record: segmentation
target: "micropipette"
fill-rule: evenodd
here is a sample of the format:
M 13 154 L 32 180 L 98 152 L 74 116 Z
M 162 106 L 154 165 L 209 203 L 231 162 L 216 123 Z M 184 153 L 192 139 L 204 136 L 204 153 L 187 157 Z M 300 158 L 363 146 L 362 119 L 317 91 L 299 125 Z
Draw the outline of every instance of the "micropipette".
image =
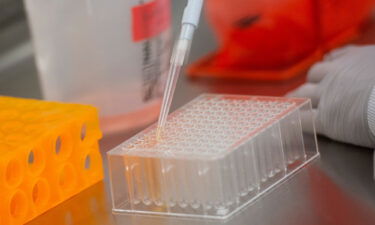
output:
M 199 20 L 203 5 L 203 0 L 189 0 L 183 14 L 181 32 L 179 37 L 174 47 L 171 58 L 170 62 L 170 66 L 165 88 L 162 104 L 159 116 L 157 134 L 157 138 L 160 138 L 161 133 L 166 123 L 167 117 L 169 113 L 170 108 L 173 96 L 181 69 L 189 54 L 190 49 L 193 36 L 194 32 L 198 26 Z

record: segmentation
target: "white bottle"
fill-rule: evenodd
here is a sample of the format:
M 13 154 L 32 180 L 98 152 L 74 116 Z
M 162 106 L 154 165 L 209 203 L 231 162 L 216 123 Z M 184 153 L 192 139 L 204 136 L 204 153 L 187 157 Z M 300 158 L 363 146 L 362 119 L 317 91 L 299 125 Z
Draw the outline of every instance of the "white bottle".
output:
M 44 95 L 46 99 L 51 100 L 91 104 L 99 108 L 103 131 L 109 133 L 115 131 L 133 128 L 149 123 L 157 118 L 159 111 L 165 77 L 168 69 L 171 44 L 170 0 L 25 0 L 36 56 L 37 65 Z

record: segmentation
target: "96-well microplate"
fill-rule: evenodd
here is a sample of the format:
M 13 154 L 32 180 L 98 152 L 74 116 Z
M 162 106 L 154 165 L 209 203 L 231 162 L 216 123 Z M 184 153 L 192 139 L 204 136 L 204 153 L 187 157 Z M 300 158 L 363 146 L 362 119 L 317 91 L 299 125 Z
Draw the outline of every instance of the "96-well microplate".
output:
M 156 125 L 153 125 L 117 147 L 108 153 L 111 181 L 113 211 L 118 213 L 129 212 L 195 217 L 226 218 L 280 183 L 319 155 L 317 145 L 310 100 L 303 99 L 251 96 L 217 95 L 202 95 L 171 114 L 160 139 L 156 139 Z

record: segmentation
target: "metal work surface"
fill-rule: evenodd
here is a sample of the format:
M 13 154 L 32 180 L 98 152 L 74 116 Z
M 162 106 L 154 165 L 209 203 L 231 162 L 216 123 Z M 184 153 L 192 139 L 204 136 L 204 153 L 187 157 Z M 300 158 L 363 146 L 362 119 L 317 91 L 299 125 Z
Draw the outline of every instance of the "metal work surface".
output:
M 312 164 L 270 193 L 227 220 L 223 221 L 213 220 L 185 219 L 169 217 L 154 217 L 134 215 L 112 215 L 108 182 L 108 178 L 42 215 L 26 225 L 42 225 L 46 224 L 63 225 L 122 225 L 195 224 L 266 225 L 333 225 L 370 225 L 375 224 L 375 183 L 373 177 L 373 150 L 339 143 L 320 137 L 318 142 L 321 157 Z M 237 81 L 189 80 L 186 76 L 181 76 L 173 103 L 172 110 L 181 106 L 201 93 L 218 93 L 280 96 L 304 82 L 304 76 L 282 83 L 260 83 Z M 28 97 L 40 97 L 35 67 L 29 49 L 25 43 L 21 43 L 16 53 L 8 51 L 0 53 L 0 63 L 9 56 L 15 56 L 18 61 L 9 63 L 9 67 L 0 68 L 0 94 Z M 192 61 L 214 49 L 215 45 L 207 25 L 203 24 L 197 32 L 192 49 Z M 101 143 L 103 158 L 106 161 L 105 152 L 109 150 L 144 128 L 121 133 L 104 138 Z M 173 1 L 177 10 L 176 15 L 180 15 L 184 1 Z M 364 38 L 362 43 L 367 43 L 374 39 Z M 375 29 L 372 29 L 367 36 L 373 36 Z

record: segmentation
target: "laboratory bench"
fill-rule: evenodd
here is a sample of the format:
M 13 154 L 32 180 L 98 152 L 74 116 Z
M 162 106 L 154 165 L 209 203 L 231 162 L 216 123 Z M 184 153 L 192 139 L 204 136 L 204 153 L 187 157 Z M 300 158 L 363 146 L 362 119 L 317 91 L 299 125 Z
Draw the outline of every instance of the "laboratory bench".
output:
M 375 186 L 373 160 L 373 150 L 336 142 L 323 137 L 318 137 L 319 150 L 321 154 L 320 158 L 315 161 L 278 187 L 254 203 L 248 206 L 227 220 L 210 220 L 155 216 L 127 215 L 116 215 L 112 214 L 109 186 L 108 173 L 103 181 L 96 184 L 31 221 L 26 225 L 122 225 L 135 224 L 139 225 L 182 224 L 280 225 L 375 225 Z M 20 20 L 0 33 L 0 94 L 24 97 L 41 98 L 41 92 L 39 86 L 27 24 L 24 20 Z M 288 81 L 276 83 L 203 79 L 192 79 L 182 76 L 178 83 L 172 109 L 178 108 L 201 93 L 217 93 L 280 96 L 297 87 L 305 81 L 306 76 L 302 75 L 294 79 Z M 197 32 L 193 44 L 191 62 L 215 49 L 216 45 L 208 25 L 202 19 L 202 24 Z M 105 167 L 107 171 L 106 152 L 144 128 L 140 128 L 129 131 L 120 132 L 114 135 L 104 137 L 101 141 L 101 149 Z M 375 36 L 375 25 L 360 41 L 364 43 L 371 43 Z M 174 1 L 175 15 L 181 15 L 182 1 Z

